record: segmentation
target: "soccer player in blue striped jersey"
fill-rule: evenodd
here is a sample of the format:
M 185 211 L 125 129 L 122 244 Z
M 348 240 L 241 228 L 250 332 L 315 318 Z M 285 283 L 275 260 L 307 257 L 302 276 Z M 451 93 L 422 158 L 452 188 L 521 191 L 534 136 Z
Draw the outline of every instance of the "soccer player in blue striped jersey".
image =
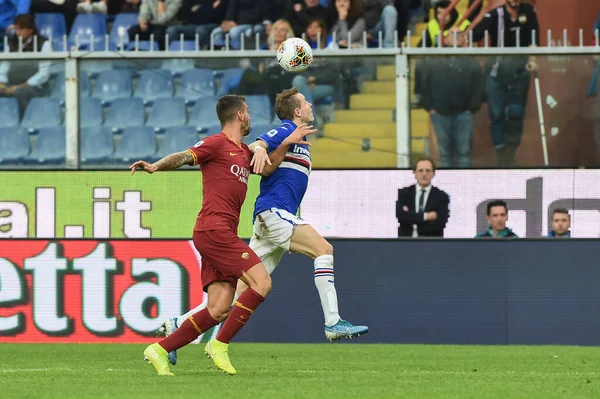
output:
M 297 215 L 300 204 L 307 189 L 309 176 L 312 166 L 308 144 L 294 144 L 289 146 L 283 159 L 271 159 L 273 166 L 280 164 L 270 175 L 261 179 L 259 195 L 255 203 L 253 233 L 249 246 L 260 258 L 269 274 L 274 271 L 286 251 L 300 253 L 308 256 L 314 260 L 314 282 L 319 294 L 325 319 L 325 336 L 330 341 L 356 337 L 368 333 L 368 326 L 356 326 L 342 319 L 339 314 L 337 296 L 334 281 L 334 265 L 333 246 L 311 226 Z M 262 135 L 249 146 L 252 152 L 266 151 L 270 154 L 293 132 L 314 122 L 312 106 L 295 87 L 276 95 L 276 113 L 282 121 L 282 125 Z M 165 320 L 162 327 L 166 334 L 170 334 L 187 318 L 207 306 L 205 302 L 196 308 L 178 318 Z M 236 299 L 247 287 L 240 279 L 238 283 Z M 171 352 L 171 361 L 176 360 L 176 355 Z M 264 165 L 254 165 L 256 169 Z

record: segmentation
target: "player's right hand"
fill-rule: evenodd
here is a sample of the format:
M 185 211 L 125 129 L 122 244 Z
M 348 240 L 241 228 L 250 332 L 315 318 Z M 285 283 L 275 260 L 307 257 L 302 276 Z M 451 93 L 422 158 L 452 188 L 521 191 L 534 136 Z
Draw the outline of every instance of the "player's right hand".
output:
M 140 169 L 144 170 L 148 173 L 150 174 L 154 173 L 157 169 L 157 168 L 154 164 L 150 164 L 145 161 L 140 160 L 130 165 L 131 172 L 132 176 L 135 173 L 136 169 Z
M 301 124 L 284 140 L 282 144 L 288 145 L 293 144 L 305 145 L 309 146 L 311 145 L 308 141 L 304 140 L 304 137 L 308 136 L 317 132 L 317 129 L 314 129 L 312 125 Z

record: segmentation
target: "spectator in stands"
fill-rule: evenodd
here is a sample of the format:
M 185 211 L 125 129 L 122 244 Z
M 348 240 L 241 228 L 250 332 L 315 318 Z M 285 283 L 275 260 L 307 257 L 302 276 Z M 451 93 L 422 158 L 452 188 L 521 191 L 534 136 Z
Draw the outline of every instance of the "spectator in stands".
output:
M 296 75 L 292 81 L 292 86 L 295 86 L 305 97 L 307 101 L 313 104 L 317 104 L 326 98 L 335 96 L 339 85 L 341 72 L 338 65 L 325 57 L 318 57 L 313 59 L 311 66 L 305 73 Z M 329 43 L 329 48 L 337 46 L 330 38 L 328 39 L 327 31 L 323 20 L 315 20 L 309 25 L 310 31 L 307 30 L 306 35 L 309 40 L 321 49 L 325 48 L 326 43 Z M 322 124 L 320 116 L 316 114 L 316 119 L 314 125 L 320 127 Z M 320 43 L 316 42 L 320 36 Z
M 141 4 L 141 0 L 126 0 L 121 4 L 120 11 L 114 12 L 117 13 L 139 13 L 140 6 Z M 109 14 L 113 14 L 110 11 L 109 9 Z
M 253 33 L 270 33 L 272 22 L 270 19 L 271 13 L 269 0 L 230 0 L 227 9 L 225 17 L 220 26 L 214 29 L 211 34 L 214 38 L 215 46 L 225 46 L 225 35 L 229 33 L 229 40 L 237 45 L 241 40 L 242 35 L 246 37 L 251 37 Z
M 0 97 L 13 97 L 17 100 L 21 117 L 22 117 L 31 99 L 35 97 L 39 97 L 49 95 L 48 81 L 50 76 L 50 70 L 51 62 L 47 61 L 37 62 L 32 60 L 30 61 L 23 61 L 15 65 L 7 61 L 0 62 Z M 33 16 L 29 14 L 25 14 L 16 16 L 14 23 L 15 35 L 10 38 L 9 45 L 10 52 L 18 52 L 20 47 L 19 38 L 21 39 L 21 51 L 26 52 L 32 52 L 36 51 L 47 53 L 52 51 L 51 43 L 44 37 L 39 34 L 36 28 Z
M 530 83 L 530 73 L 538 69 L 534 61 L 527 56 L 501 56 L 489 58 L 486 68 L 486 88 L 492 140 L 497 152 L 498 164 L 502 166 L 514 166 L 516 150 L 520 144 Z M 522 3 L 522 0 L 507 0 L 505 4 L 487 13 L 480 23 L 473 30 L 473 40 L 477 42 L 483 39 L 487 30 L 492 47 L 525 47 L 539 44 L 539 24 L 535 10 L 531 5 Z M 532 32 L 535 32 L 535 44 L 532 40 Z
M 128 32 L 130 40 L 133 42 L 138 35 L 140 40 L 150 40 L 151 35 L 153 35 L 161 50 L 165 50 L 165 38 L 167 25 L 173 23 L 182 4 L 182 0 L 142 0 L 140 11 L 138 18 L 138 25 L 134 25 L 129 28 Z
M 109 0 L 81 0 L 77 5 L 77 13 L 92 13 L 107 14 L 107 5 Z
M 398 12 L 394 6 L 394 0 L 362 0 L 367 32 L 367 38 L 369 41 L 378 40 L 379 32 L 382 32 L 382 47 L 386 48 L 390 48 L 394 46 L 394 39 L 396 32 L 398 20 Z
M 396 203 L 396 214 L 399 222 L 398 237 L 421 237 L 425 236 L 438 237 L 443 237 L 445 227 L 448 221 L 450 200 L 448 194 L 432 185 L 431 181 L 435 175 L 436 166 L 432 159 L 422 158 L 415 163 L 413 170 L 417 184 L 406 187 L 398 190 L 398 199 Z
M 178 18 L 182 25 L 171 26 L 166 30 L 170 41 L 179 40 L 182 34 L 185 40 L 194 40 L 198 35 L 200 48 L 208 46 L 210 42 L 210 35 L 213 30 L 218 27 L 221 22 L 224 18 L 227 5 L 227 0 L 183 0 L 182 6 L 178 14 Z
M 445 39 L 447 37 L 452 39 L 450 45 L 454 45 L 454 37 L 451 33 L 456 30 L 462 32 L 466 30 L 471 23 L 467 20 L 463 21 L 460 26 L 456 26 L 459 21 L 462 17 L 455 8 L 446 14 L 444 20 L 442 20 L 451 3 L 447 0 L 441 0 L 435 6 L 435 12 L 436 18 L 429 21 L 425 36 L 425 43 L 422 38 L 418 46 L 433 47 L 437 47 L 442 24 L 445 27 L 443 35 Z M 460 35 L 456 36 L 457 45 L 463 44 L 459 42 L 465 38 Z
M 519 238 L 510 228 L 506 227 L 506 223 L 508 220 L 508 209 L 505 201 L 499 200 L 491 201 L 487 204 L 487 220 L 490 228 L 487 231 L 479 233 L 476 237 L 500 238 Z
M 563 208 L 558 208 L 553 210 L 552 217 L 552 230 L 549 232 L 548 237 L 553 238 L 571 238 L 570 225 L 570 215 L 567 209 Z
M 59 13 L 64 14 L 67 31 L 70 31 L 77 14 L 76 8 L 80 0 L 31 0 L 30 12 L 33 14 L 42 13 Z
M 286 13 L 286 19 L 291 23 L 292 27 L 295 32 L 303 32 L 307 31 L 310 21 L 318 19 L 324 22 L 327 28 L 331 28 L 332 18 L 331 9 L 321 5 L 319 0 L 294 0 L 292 5 L 288 9 Z
M 15 27 L 13 24 L 14 20 L 17 15 L 28 14 L 30 6 L 31 0 L 11 0 L 9 1 L 5 0 L 0 2 L 0 49 L 3 45 L 4 41 L 4 36 Z
M 473 57 L 433 57 L 424 59 L 418 62 L 415 71 L 415 96 L 420 104 L 430 115 L 436 136 L 440 155 L 440 165 L 445 168 L 452 167 L 467 168 L 471 166 L 471 161 L 473 130 L 473 116 L 480 108 L 483 98 L 483 74 L 479 62 Z M 453 37 L 447 37 L 443 39 L 448 43 Z
M 361 47 L 363 35 L 366 31 L 366 23 L 362 7 L 360 0 L 336 0 L 331 2 L 331 8 L 334 22 L 331 32 L 340 47 L 345 48 L 350 46 L 355 47 Z
M 322 49 L 336 47 L 338 46 L 332 40 L 332 36 L 327 34 L 327 29 L 324 20 L 320 19 L 311 19 L 306 29 L 305 35 L 307 43 L 311 46 L 312 49 Z

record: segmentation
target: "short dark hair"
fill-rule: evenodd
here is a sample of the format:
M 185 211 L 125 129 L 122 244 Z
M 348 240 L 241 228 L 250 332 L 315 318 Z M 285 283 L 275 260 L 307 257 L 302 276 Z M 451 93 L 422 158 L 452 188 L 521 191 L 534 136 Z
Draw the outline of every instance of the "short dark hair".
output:
M 275 102 L 277 116 L 282 120 L 286 119 L 290 120 L 294 118 L 295 109 L 302 107 L 300 101 L 296 95 L 300 92 L 298 90 L 296 87 L 292 87 L 292 88 L 285 90 L 278 94 L 277 94 Z
M 435 6 L 436 12 L 438 8 L 440 8 L 445 9 L 449 7 L 451 3 L 449 0 L 443 0 L 438 2 L 437 2 Z
M 437 167 L 433 159 L 426 157 L 421 157 L 416 160 L 413 165 L 413 171 L 416 171 L 418 163 L 423 161 L 427 161 L 431 163 L 433 171 L 435 172 Z
M 569 211 L 565 208 L 557 208 L 553 210 L 552 215 L 553 216 L 558 213 L 561 214 L 566 214 L 570 219 L 570 216 Z
M 237 112 L 244 112 L 244 105 L 246 100 L 245 96 L 239 95 L 228 94 L 221 97 L 218 101 L 216 106 L 216 110 L 218 118 L 222 126 L 234 120 Z
M 500 206 L 504 207 L 505 210 L 508 214 L 508 210 L 506 202 L 502 200 L 494 200 L 487 203 L 487 215 L 488 217 L 491 213 L 491 209 L 494 207 Z
M 17 26 L 22 29 L 30 29 L 35 31 L 36 29 L 35 21 L 32 15 L 28 14 L 20 14 L 15 17 L 13 24 Z

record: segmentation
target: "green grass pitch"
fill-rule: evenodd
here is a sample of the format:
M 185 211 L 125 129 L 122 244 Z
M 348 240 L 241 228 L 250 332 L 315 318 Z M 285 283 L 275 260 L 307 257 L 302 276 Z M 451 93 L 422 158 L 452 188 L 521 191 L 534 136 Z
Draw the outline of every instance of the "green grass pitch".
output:
M 105 344 L 0 344 L 0 398 L 159 398 L 163 399 L 198 398 L 278 398 L 356 398 L 376 398 L 505 399 L 600 398 L 600 348 L 591 347 L 521 346 L 462 346 L 339 344 L 277 344 L 233 343 L 230 352 L 231 359 L 238 372 L 236 376 L 221 374 L 203 354 L 203 345 L 192 345 L 179 351 L 179 364 L 171 368 L 176 377 L 158 377 L 151 366 L 142 360 L 143 345 Z

